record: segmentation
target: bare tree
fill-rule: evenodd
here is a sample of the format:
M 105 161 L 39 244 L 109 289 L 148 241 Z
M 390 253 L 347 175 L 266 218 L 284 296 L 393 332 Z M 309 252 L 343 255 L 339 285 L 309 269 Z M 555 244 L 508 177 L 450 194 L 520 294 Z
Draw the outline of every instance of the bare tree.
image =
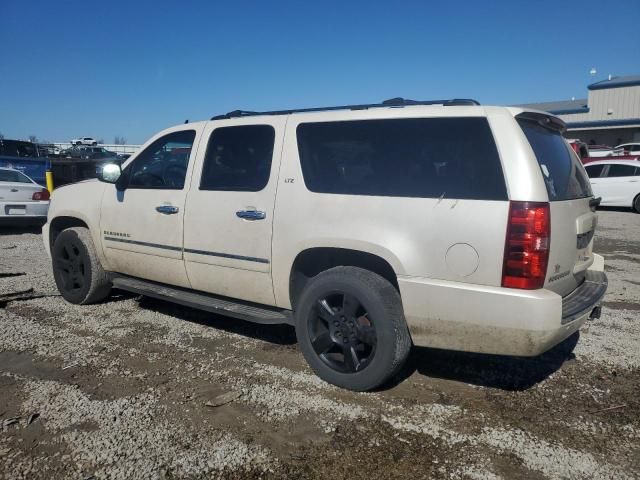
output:
M 104 142 L 105 144 L 104 139 L 101 138 L 97 140 L 98 145 L 99 144 L 104 144 Z
M 29 141 L 33 143 L 37 143 L 37 136 L 33 135 L 29 135 L 28 140 L 29 138 Z
M 0 140 L 3 140 L 5 138 L 3 134 L 0 132 Z
M 114 144 L 119 145 L 124 145 L 126 144 L 126 140 L 124 137 L 120 136 L 115 136 L 114 140 Z

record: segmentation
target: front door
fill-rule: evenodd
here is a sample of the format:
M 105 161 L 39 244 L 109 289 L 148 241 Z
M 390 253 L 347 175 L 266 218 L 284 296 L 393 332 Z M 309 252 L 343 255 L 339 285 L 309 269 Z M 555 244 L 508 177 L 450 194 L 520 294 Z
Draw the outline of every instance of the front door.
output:
M 107 186 L 102 200 L 101 233 L 103 237 L 104 253 L 111 271 L 189 288 L 183 260 L 183 224 L 186 193 L 189 186 L 190 174 L 201 127 L 177 130 L 161 135 L 126 165 L 118 184 Z
M 186 203 L 184 242 L 184 257 L 188 276 L 193 288 L 217 294 L 265 304 L 275 304 L 271 276 L 271 243 L 275 195 L 286 117 L 273 117 L 250 125 L 246 119 L 238 120 L 237 124 L 211 122 L 205 129 Z

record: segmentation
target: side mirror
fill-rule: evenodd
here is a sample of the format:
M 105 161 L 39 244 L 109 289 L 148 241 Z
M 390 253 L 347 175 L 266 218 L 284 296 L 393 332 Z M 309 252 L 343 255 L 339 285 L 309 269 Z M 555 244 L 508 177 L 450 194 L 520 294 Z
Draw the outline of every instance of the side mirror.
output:
M 120 165 L 113 163 L 108 163 L 101 166 L 97 168 L 97 178 L 101 181 L 107 183 L 115 184 L 121 176 L 122 172 Z

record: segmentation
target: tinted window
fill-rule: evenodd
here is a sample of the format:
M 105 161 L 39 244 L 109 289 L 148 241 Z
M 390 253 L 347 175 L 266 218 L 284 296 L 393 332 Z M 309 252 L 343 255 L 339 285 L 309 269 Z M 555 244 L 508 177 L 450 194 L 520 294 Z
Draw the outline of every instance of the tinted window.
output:
M 224 127 L 215 129 L 210 138 L 207 149 L 200 186 L 200 190 L 245 191 L 260 191 L 265 187 L 269 179 L 274 144 L 275 132 L 272 126 L 264 125 L 251 125 L 247 126 Z
M 195 136 L 195 131 L 189 130 L 169 134 L 155 141 L 140 154 L 126 169 L 124 174 L 127 179 L 127 186 L 133 188 L 178 189 L 183 189 L 190 154 Z
M 345 194 L 407 197 L 506 200 L 507 196 L 501 165 L 488 122 L 483 118 L 438 118 L 434 119 L 398 119 L 299 124 L 297 131 L 298 144 L 304 180 L 308 189 L 315 192 Z
M 604 164 L 600 164 L 598 165 L 589 165 L 584 168 L 587 172 L 587 173 L 590 178 L 595 178 L 600 177 L 601 173 L 605 166 Z
M 23 183 L 31 183 L 30 179 L 21 173 L 17 171 L 13 170 L 0 170 L 0 181 L 6 182 Z
M 542 125 L 534 120 L 519 118 L 518 122 L 525 134 L 534 152 L 541 169 L 550 201 L 565 200 L 588 197 L 592 195 L 588 178 L 579 161 L 570 148 L 560 132 Z
M 630 165 L 616 164 L 612 164 L 609 166 L 609 170 L 606 177 L 617 177 L 634 176 L 636 172 L 636 167 Z

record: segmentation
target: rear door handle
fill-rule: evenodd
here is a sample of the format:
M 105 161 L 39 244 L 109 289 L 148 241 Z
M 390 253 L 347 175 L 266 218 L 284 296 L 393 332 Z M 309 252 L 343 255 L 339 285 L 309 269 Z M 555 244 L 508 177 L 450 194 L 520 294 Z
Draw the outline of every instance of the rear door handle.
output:
M 179 212 L 179 208 L 175 206 L 167 205 L 161 205 L 156 207 L 156 211 L 160 213 L 168 215 L 171 214 L 175 214 Z
M 236 216 L 243 219 L 250 220 L 262 220 L 266 218 L 266 214 L 264 211 L 252 210 L 241 210 L 236 212 Z

